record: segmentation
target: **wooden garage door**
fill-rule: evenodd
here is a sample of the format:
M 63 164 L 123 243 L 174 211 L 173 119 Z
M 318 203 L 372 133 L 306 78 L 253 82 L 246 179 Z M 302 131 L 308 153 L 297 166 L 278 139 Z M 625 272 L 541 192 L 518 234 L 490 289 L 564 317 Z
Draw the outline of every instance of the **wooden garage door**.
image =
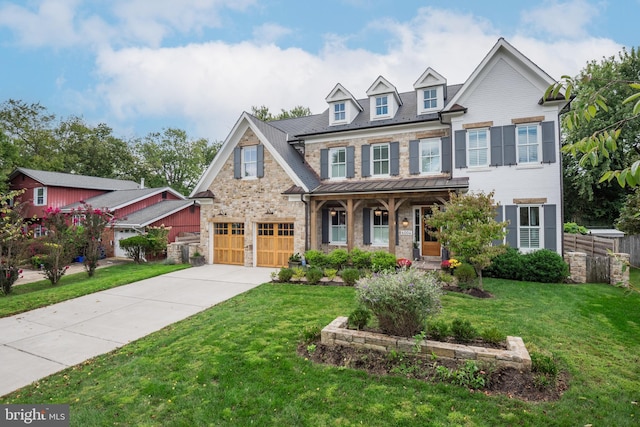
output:
M 244 223 L 214 223 L 214 263 L 240 265 L 244 265 Z
M 289 256 L 293 253 L 294 235 L 294 223 L 259 223 L 257 226 L 257 238 L 256 242 L 257 248 L 257 256 L 256 265 L 263 267 L 280 267 L 287 266 Z

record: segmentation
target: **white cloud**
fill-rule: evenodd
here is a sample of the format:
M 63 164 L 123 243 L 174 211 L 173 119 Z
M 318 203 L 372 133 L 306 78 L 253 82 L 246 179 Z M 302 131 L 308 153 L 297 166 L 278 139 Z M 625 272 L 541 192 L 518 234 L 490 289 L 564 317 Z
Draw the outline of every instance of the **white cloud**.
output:
M 463 83 L 496 42 L 500 34 L 488 21 L 477 17 L 424 7 L 411 22 L 381 21 L 372 23 L 364 30 L 379 33 L 382 28 L 389 33 L 387 52 L 379 53 L 347 47 L 345 42 L 351 35 L 328 35 L 324 49 L 316 55 L 294 48 L 284 49 L 272 44 L 249 42 L 234 44 L 215 42 L 162 49 L 136 48 L 103 50 L 98 56 L 97 71 L 103 80 L 97 92 L 125 122 L 147 117 L 184 117 L 199 135 L 214 139 L 224 139 L 242 111 L 250 111 L 251 106 L 267 105 L 273 113 L 299 105 L 308 106 L 315 113 L 320 113 L 327 107 L 324 99 L 337 82 L 342 83 L 357 98 L 365 97 L 365 91 L 379 75 L 383 75 L 402 92 L 412 90 L 412 85 L 427 67 L 432 67 L 446 78 L 450 84 Z M 585 37 L 580 40 L 560 39 L 548 42 L 520 34 L 505 38 L 543 69 L 556 78 L 563 74 L 576 74 L 588 60 L 617 52 L 621 47 L 610 40 Z M 277 35 L 284 29 L 277 28 L 266 32 Z M 257 30 L 256 34 L 265 31 L 264 27 Z
M 587 36 L 587 30 L 590 23 L 599 13 L 596 5 L 590 3 L 585 0 L 571 0 L 567 1 L 545 0 L 539 5 L 533 8 L 521 12 L 521 20 L 524 25 L 525 33 L 544 37 L 550 39 L 554 39 L 558 37 L 570 39 L 577 39 Z
M 280 39 L 286 36 L 291 34 L 293 31 L 289 28 L 284 27 L 280 25 L 272 23 L 267 23 L 257 27 L 253 31 L 253 37 L 254 41 L 258 44 L 268 44 L 277 42 Z

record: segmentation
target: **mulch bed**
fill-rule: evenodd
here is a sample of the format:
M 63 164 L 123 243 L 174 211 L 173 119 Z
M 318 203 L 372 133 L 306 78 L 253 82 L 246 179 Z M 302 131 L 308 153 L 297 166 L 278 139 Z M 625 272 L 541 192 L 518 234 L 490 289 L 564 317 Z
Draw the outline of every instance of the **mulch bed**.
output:
M 493 294 L 481 289 L 475 288 L 464 288 L 457 286 L 444 286 L 441 288 L 445 291 L 461 293 L 469 295 L 478 298 L 494 298 Z
M 316 348 L 309 352 L 309 344 L 300 344 L 297 350 L 299 355 L 316 363 L 362 370 L 374 375 L 400 375 L 410 378 L 431 382 L 437 382 L 436 370 L 437 366 L 445 366 L 451 369 L 461 366 L 460 362 L 447 359 L 433 359 L 414 356 L 410 354 L 391 357 L 386 353 L 373 350 L 359 349 L 337 345 L 333 346 L 324 345 L 319 340 L 312 343 Z M 505 395 L 509 397 L 531 402 L 552 401 L 559 399 L 568 386 L 568 376 L 564 372 L 559 375 L 554 385 L 550 385 L 546 387 L 536 385 L 535 377 L 533 373 L 505 367 L 496 369 L 489 373 L 487 386 L 483 389 L 472 391 L 492 395 Z M 405 368 L 411 366 L 410 370 Z

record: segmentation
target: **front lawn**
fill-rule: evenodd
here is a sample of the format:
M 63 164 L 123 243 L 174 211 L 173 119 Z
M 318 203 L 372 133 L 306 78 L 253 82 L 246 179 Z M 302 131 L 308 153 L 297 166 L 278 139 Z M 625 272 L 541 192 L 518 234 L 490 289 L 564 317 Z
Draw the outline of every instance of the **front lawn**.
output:
M 56 285 L 51 285 L 50 281 L 46 279 L 13 287 L 11 293 L 7 296 L 0 294 L 0 317 L 8 316 L 31 310 L 85 295 L 168 273 L 189 267 L 189 264 L 177 264 L 149 263 L 143 264 L 125 263 L 97 269 L 93 277 L 88 277 L 86 272 L 64 275 Z
M 525 283 L 486 278 L 485 287 L 496 298 L 479 300 L 463 294 L 447 294 L 443 299 L 443 316 L 468 318 L 481 328 L 493 323 L 508 334 L 522 336 L 526 344 L 551 351 L 570 375 L 569 388 L 558 402 L 529 403 L 503 396 L 491 396 L 446 384 L 432 384 L 400 377 L 378 377 L 354 370 L 314 364 L 295 354 L 302 329 L 325 325 L 340 315 L 348 315 L 355 305 L 353 288 L 266 284 L 115 351 L 59 373 L 0 399 L 0 403 L 70 403 L 72 425 L 292 425 L 445 426 L 558 425 L 630 426 L 638 424 L 640 392 L 640 295 L 605 285 L 568 285 Z

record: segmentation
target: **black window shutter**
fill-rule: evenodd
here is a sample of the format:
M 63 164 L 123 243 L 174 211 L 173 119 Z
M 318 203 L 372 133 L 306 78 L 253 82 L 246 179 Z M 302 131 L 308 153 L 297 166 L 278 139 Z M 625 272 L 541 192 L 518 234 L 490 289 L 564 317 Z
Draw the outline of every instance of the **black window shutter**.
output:
M 557 232 L 556 227 L 556 204 L 543 205 L 544 217 L 544 248 L 555 251 L 557 250 L 557 241 L 556 237 Z
M 509 246 L 514 248 L 518 248 L 518 240 L 517 231 L 518 227 L 517 218 L 517 205 L 506 205 L 505 208 L 505 217 L 508 222 L 507 228 L 506 242 Z
M 234 150 L 234 179 L 238 179 L 242 178 L 241 165 L 241 148 L 239 147 L 235 147 Z
M 264 177 L 264 145 L 261 144 L 257 146 L 257 177 L 262 178 L 260 177 Z
M 347 161 L 346 170 L 346 177 L 349 178 L 354 178 L 355 174 L 355 147 L 351 146 L 350 146 L 346 148 L 346 163 Z
M 516 157 L 516 139 L 515 132 L 516 126 L 514 125 L 503 126 L 503 134 L 504 156 L 504 160 L 503 164 L 511 166 L 517 164 Z
M 321 179 L 328 179 L 329 177 L 328 166 L 328 159 L 329 149 L 321 149 L 320 152 L 320 174 Z
M 542 159 L 543 163 L 552 163 L 556 162 L 555 139 L 555 129 L 554 122 L 550 121 L 546 121 L 541 123 L 542 133 Z
M 503 209 L 501 205 L 499 205 L 495 207 L 495 217 L 494 217 L 496 222 L 502 222 L 503 220 Z M 492 245 L 496 246 L 500 245 L 504 242 L 501 240 L 494 240 Z
M 409 164 L 410 174 L 420 174 L 419 149 L 420 140 L 410 140 L 409 143 Z
M 448 136 L 441 139 L 441 149 L 442 157 L 441 155 L 442 169 L 442 173 L 448 173 L 452 172 L 452 154 L 451 137 Z
M 390 142 L 390 175 L 395 176 L 399 175 L 399 142 Z
M 466 130 L 459 130 L 455 132 L 455 168 L 467 168 L 466 159 Z
M 361 173 L 362 177 L 366 177 L 370 176 L 370 146 L 367 144 L 363 145 L 362 144 L 361 152 L 362 156 L 361 163 L 361 169 L 362 167 Z
M 367 208 L 363 208 L 363 245 L 371 245 L 371 209 Z
M 322 224 L 321 229 L 322 239 L 322 243 L 329 243 L 329 230 L 330 226 L 329 225 L 329 216 L 330 214 L 329 209 L 322 209 Z
M 490 127 L 491 153 L 491 162 L 490 166 L 503 166 L 503 128 L 500 126 Z

